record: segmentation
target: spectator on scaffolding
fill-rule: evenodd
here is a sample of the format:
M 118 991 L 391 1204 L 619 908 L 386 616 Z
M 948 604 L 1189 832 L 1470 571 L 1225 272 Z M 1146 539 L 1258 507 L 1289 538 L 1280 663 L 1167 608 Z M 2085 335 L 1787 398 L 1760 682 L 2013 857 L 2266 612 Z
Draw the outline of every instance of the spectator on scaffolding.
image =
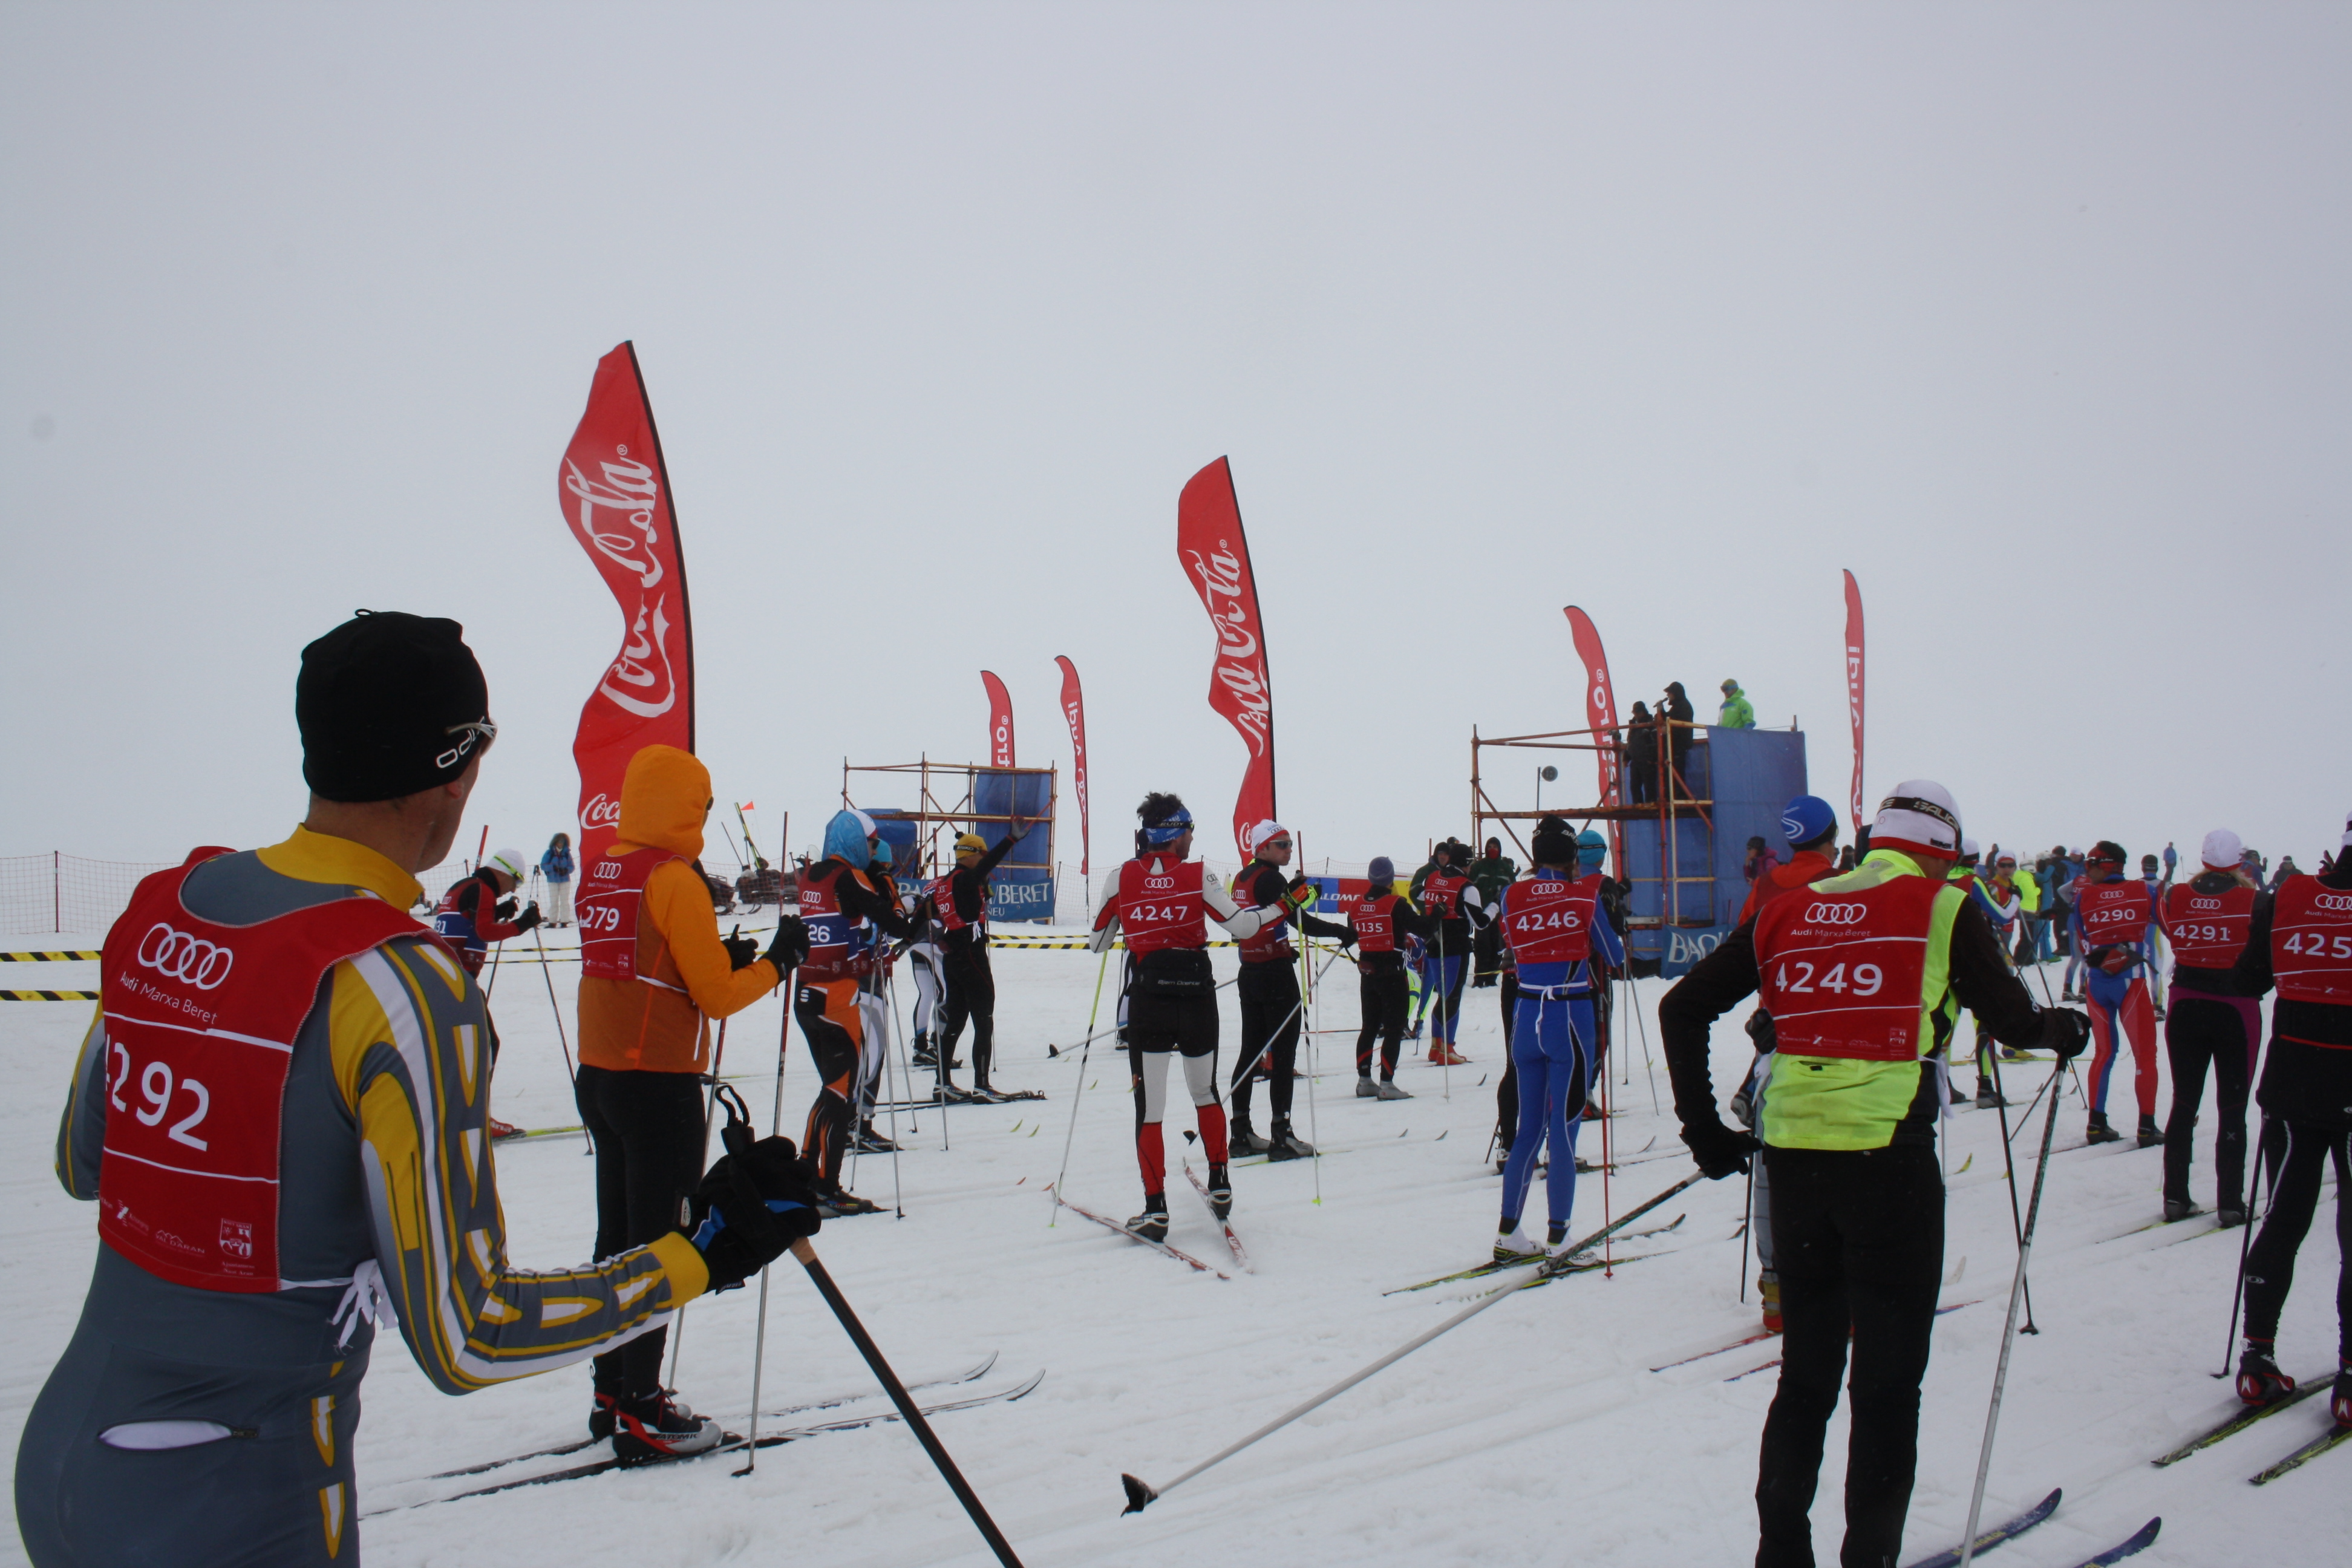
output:
M 1630 734 L 1627 754 L 1630 804 L 1651 804 L 1656 800 L 1659 772 L 1654 720 L 1644 703 L 1635 701 L 1627 727 Z
M 1484 857 L 1471 863 L 1467 871 L 1488 908 L 1499 908 L 1503 890 L 1517 878 L 1516 863 L 1504 856 L 1500 838 L 1491 837 L 1486 841 Z M 1474 971 L 1471 984 L 1475 987 L 1492 987 L 1499 984 L 1502 966 L 1502 946 L 1499 923 L 1492 921 L 1474 931 Z
M 1727 729 L 1755 729 L 1757 721 L 1753 706 L 1735 679 L 1725 679 L 1720 687 L 1724 700 L 1720 706 L 1717 727 Z
M 1660 727 L 1666 730 L 1668 737 L 1667 753 L 1671 760 L 1673 773 L 1664 781 L 1672 787 L 1668 799 L 1694 799 L 1689 784 L 1686 762 L 1695 733 L 1689 726 L 1695 721 L 1695 711 L 1682 684 L 1677 681 L 1668 683 L 1660 712 L 1660 718 L 1670 722 Z
M 1755 884 L 1759 878 L 1767 876 L 1780 862 L 1778 856 L 1769 847 L 1765 839 L 1760 836 L 1751 836 L 1747 844 L 1743 865 L 1743 876 L 1749 884 Z

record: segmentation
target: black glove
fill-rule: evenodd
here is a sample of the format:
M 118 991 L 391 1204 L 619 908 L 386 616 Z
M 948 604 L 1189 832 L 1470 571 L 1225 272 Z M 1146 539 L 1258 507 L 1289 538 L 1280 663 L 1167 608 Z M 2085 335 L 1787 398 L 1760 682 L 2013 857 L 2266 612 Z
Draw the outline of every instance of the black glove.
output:
M 810 942 L 807 928 L 797 915 L 783 915 L 768 948 L 762 955 L 774 964 L 780 976 L 789 973 L 805 959 L 810 950 Z
M 1759 1053 L 1777 1051 L 1776 1027 L 1770 1015 L 1759 1008 L 1752 1012 L 1745 1026 Z
M 2092 1037 L 2092 1026 L 2087 1016 L 2081 1012 L 2065 1008 L 2044 1009 L 2042 1015 L 2043 1025 L 2042 1045 L 2053 1051 L 2061 1063 L 2071 1061 L 2085 1048 Z
M 738 1287 L 786 1250 L 793 1239 L 816 1234 L 821 1226 L 815 1193 L 792 1141 L 778 1135 L 753 1142 L 741 1100 L 730 1085 L 717 1090 L 729 1117 L 721 1137 L 729 1152 L 711 1166 L 689 1200 L 690 1238 L 704 1257 L 712 1292 Z
M 518 906 L 514 898 L 509 897 L 499 900 L 494 906 L 494 915 L 496 920 L 502 923 L 511 922 L 515 919 Z
M 529 931 L 542 923 L 542 914 L 535 900 L 529 904 L 512 922 L 518 934 Z
M 1751 1133 L 1735 1131 L 1717 1121 L 1686 1125 L 1680 1134 L 1700 1166 L 1701 1172 L 1711 1180 L 1720 1180 L 1735 1173 L 1746 1173 L 1749 1169 L 1751 1157 L 1761 1145 Z
M 1353 948 L 1358 940 L 1357 934 L 1351 926 L 1343 930 L 1336 940 L 1343 951 Z
M 730 958 L 730 971 L 739 971 L 758 961 L 760 949 L 756 940 L 740 934 L 739 926 L 721 940 Z

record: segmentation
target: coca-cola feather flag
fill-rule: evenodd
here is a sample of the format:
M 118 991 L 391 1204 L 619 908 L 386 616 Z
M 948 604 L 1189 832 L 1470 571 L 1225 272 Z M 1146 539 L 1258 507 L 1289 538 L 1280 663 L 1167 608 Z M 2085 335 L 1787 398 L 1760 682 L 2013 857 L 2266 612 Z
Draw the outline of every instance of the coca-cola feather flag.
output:
M 1082 849 L 1081 878 L 1088 875 L 1090 854 L 1090 828 L 1088 823 L 1087 765 L 1083 697 L 1079 678 L 1073 662 L 1066 656 L 1055 656 L 1063 674 L 1061 700 L 1070 732 L 1074 753 L 1075 791 L 1081 820 Z
M 1858 834 L 1863 825 L 1865 697 L 1864 624 L 1863 604 L 1856 579 L 1849 569 L 1843 572 L 1846 607 L 1845 663 L 1853 740 L 1853 763 L 1850 806 L 1854 831 Z
M 1016 766 L 1013 713 L 1009 691 L 1001 679 L 992 672 L 983 669 L 981 673 L 990 705 L 989 733 L 990 767 L 1009 768 Z
M 1244 835 L 1251 825 L 1276 816 L 1275 761 L 1269 673 L 1254 576 L 1227 459 L 1222 457 L 1195 474 L 1181 489 L 1179 509 L 1179 557 L 1209 614 L 1218 642 L 1208 700 L 1241 735 L 1250 752 L 1234 814 L 1234 838 L 1244 861 L 1251 856 Z
M 646 744 L 666 743 L 691 752 L 695 742 L 691 630 L 685 572 L 660 445 L 632 343 L 624 342 L 599 361 L 585 410 L 559 469 L 559 502 L 567 522 L 620 605 L 625 628 L 620 649 L 583 707 L 573 750 L 581 777 L 579 855 L 583 863 L 601 854 L 618 828 L 622 780 L 631 758 Z
M 1564 607 L 1576 649 L 1586 667 L 1585 693 L 1588 726 L 1597 731 L 1596 742 L 1612 739 L 1619 725 L 1604 649 L 1597 628 L 1588 615 L 1576 605 Z M 1605 744 L 1597 749 L 1599 803 L 1605 805 L 1621 805 L 1620 756 L 1612 746 Z

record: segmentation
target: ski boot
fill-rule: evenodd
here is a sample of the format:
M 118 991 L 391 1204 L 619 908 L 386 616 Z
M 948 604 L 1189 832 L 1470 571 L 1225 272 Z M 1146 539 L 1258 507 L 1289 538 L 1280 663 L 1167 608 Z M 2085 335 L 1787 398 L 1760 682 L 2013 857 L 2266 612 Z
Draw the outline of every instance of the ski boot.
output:
M 2189 1199 L 2167 1196 L 2163 1201 L 2163 1219 L 2166 1224 L 2177 1223 L 2195 1216 L 2204 1211 L 2198 1209 Z
M 831 1193 L 821 1195 L 815 1208 L 821 1221 L 856 1216 L 882 1212 L 881 1206 L 839 1188 Z
M 928 1032 L 917 1034 L 914 1043 L 911 1059 L 913 1068 L 937 1070 L 938 1059 L 931 1037 Z
M 2137 1146 L 2142 1150 L 2163 1145 L 2165 1140 L 2164 1132 L 2152 1115 L 2144 1114 L 2139 1118 L 2137 1131 Z
M 2122 1141 L 2122 1135 L 2109 1126 L 2105 1114 L 2100 1111 L 2093 1111 L 2089 1113 L 2085 1142 L 2092 1144 L 2109 1143 Z
M 1280 1162 L 1312 1157 L 1315 1152 L 1313 1147 L 1295 1135 L 1287 1120 L 1275 1122 L 1271 1139 L 1266 1148 L 1268 1162 Z
M 1947 1092 L 1948 1102 L 1956 1105 L 1969 1102 L 1969 1099 L 1958 1088 L 1956 1084 L 1948 1084 Z
M 1767 1268 L 1759 1272 L 1758 1282 L 1761 1310 L 1761 1326 L 1766 1332 L 1776 1334 L 1782 1332 L 1783 1327 L 1780 1282 L 1776 1271 Z
M 1371 1077 L 1368 1075 L 1360 1076 L 1355 1092 L 1358 1098 L 1378 1098 L 1378 1090 Z
M 1975 1094 L 1974 1102 L 1978 1109 L 1997 1109 L 2006 1106 L 2005 1099 L 1989 1079 L 1980 1079 Z
M 615 1389 L 599 1388 L 593 1391 L 592 1408 L 587 1424 L 592 1440 L 609 1439 L 618 1426 L 619 1396 Z
M 1414 1098 L 1409 1092 L 1400 1088 L 1391 1079 L 1383 1079 L 1378 1085 L 1375 1091 L 1377 1098 L 1382 1100 L 1395 1100 Z
M 1227 1138 L 1231 1156 L 1235 1158 L 1255 1153 L 1269 1152 L 1271 1146 L 1267 1140 L 1258 1137 L 1246 1116 L 1236 1114 L 1230 1122 Z
M 2296 1382 L 2283 1373 L 2273 1356 L 2273 1342 L 2245 1338 L 2236 1376 L 2237 1393 L 2245 1404 L 2257 1406 L 2269 1405 L 2294 1392 Z M 2338 1387 L 2344 1380 L 2339 1373 Z
M 2331 1391 L 2330 1406 L 2331 1417 L 2338 1427 L 2352 1427 L 2352 1366 L 2340 1366 Z
M 1547 1256 L 1555 1259 L 1563 1257 L 1568 1245 L 1567 1237 L 1567 1227 L 1564 1222 L 1552 1222 L 1549 1224 L 1545 1250 Z
M 1152 1243 L 1164 1243 L 1169 1230 L 1169 1218 L 1164 1193 L 1157 1192 L 1146 1194 L 1143 1213 L 1128 1220 L 1126 1228 L 1134 1236 Z
M 1005 1103 L 1011 1097 L 995 1089 L 984 1080 L 974 1084 L 968 1096 L 973 1102 L 992 1104 Z
M 2237 1227 L 2247 1223 L 2247 1215 L 2241 1200 L 2236 1203 L 2224 1203 L 2216 1206 L 2217 1228 L 2225 1229 Z
M 1210 1205 L 1213 1215 L 1221 1223 L 1229 1218 L 1233 1205 L 1233 1195 L 1227 1165 L 1223 1163 L 1213 1163 L 1210 1166 L 1207 1184 Z
M 1458 1065 L 1470 1065 L 1470 1058 L 1462 1055 L 1449 1043 L 1433 1044 L 1429 1058 L 1430 1062 L 1433 1065 L 1448 1066 Z
M 1498 1235 L 1493 1249 L 1493 1260 L 1500 1265 L 1537 1260 L 1543 1256 L 1543 1249 L 1531 1238 L 1527 1237 L 1517 1222 L 1507 1222 L 1498 1226 Z
M 877 1154 L 898 1152 L 900 1147 L 877 1130 L 870 1118 L 861 1121 L 857 1133 L 852 1144 L 853 1151 L 859 1153 Z
M 668 1390 L 656 1390 L 652 1394 L 635 1398 L 623 1396 L 616 1403 L 616 1426 L 613 1436 L 614 1454 L 624 1467 L 707 1452 L 721 1442 L 723 1435 L 717 1422 L 695 1415 L 688 1407 L 676 1401 Z

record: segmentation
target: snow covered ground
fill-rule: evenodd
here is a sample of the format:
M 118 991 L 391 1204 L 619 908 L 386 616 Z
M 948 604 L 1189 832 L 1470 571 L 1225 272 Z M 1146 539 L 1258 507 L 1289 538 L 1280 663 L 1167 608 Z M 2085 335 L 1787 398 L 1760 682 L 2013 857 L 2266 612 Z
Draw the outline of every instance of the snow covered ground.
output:
M 1740 1182 L 1700 1184 L 1658 1212 L 1688 1216 L 1677 1232 L 1622 1248 L 1650 1260 L 1520 1294 L 1133 1518 L 1120 1518 L 1122 1470 L 1159 1483 L 1456 1310 L 1467 1292 L 1381 1293 L 1477 1260 L 1491 1239 L 1499 1182 L 1484 1160 L 1502 1052 L 1494 990 L 1468 992 L 1465 1069 L 1406 1061 L 1407 1102 L 1352 1099 L 1353 983 L 1327 984 L 1315 1023 L 1326 1030 L 1309 1125 L 1324 1161 L 1238 1170 L 1235 1221 L 1256 1270 L 1243 1276 L 1181 1174 L 1170 1186 L 1174 1243 L 1236 1276 L 1221 1281 L 1064 1215 L 1046 1197 L 1084 1076 L 1067 1188 L 1074 1200 L 1123 1218 L 1139 1197 L 1123 1065 L 1097 1052 L 1085 1066 L 1045 1054 L 1085 1035 L 1097 962 L 1083 951 L 1000 952 L 1000 1086 L 1041 1088 L 1049 1100 L 919 1115 L 901 1160 L 861 1163 L 857 1189 L 906 1212 L 828 1225 L 815 1245 L 903 1376 L 938 1376 L 1000 1353 L 975 1393 L 1045 1372 L 1027 1398 L 939 1417 L 940 1435 L 1027 1563 L 1723 1563 L 1751 1558 L 1756 1441 L 1774 1386 L 1769 1342 L 1657 1373 L 1646 1370 L 1749 1332 L 1756 1310 L 1738 1302 Z M 2164 1472 L 2146 1461 L 2234 1407 L 2221 1365 L 2237 1245 L 2206 1222 L 2133 1233 L 2158 1215 L 2158 1152 L 2081 1148 L 2081 1107 L 2062 1110 L 2032 1279 L 2042 1334 L 2018 1341 L 1985 1511 L 1998 1519 L 2063 1486 L 2057 1517 L 1992 1560 L 2009 1568 L 2074 1563 L 2163 1515 L 2146 1564 L 2343 1563 L 2352 1452 L 2339 1451 L 2263 1489 L 2245 1479 L 2326 1426 L 2309 1403 Z M 982 1563 L 988 1552 L 909 1434 L 893 1423 L 767 1449 L 747 1479 L 725 1458 L 436 1504 L 466 1484 L 428 1475 L 581 1436 L 587 1372 L 531 1379 L 455 1401 L 432 1392 L 390 1337 L 378 1342 L 358 1452 L 366 1559 L 374 1564 L 772 1561 L 844 1564 Z M 66 1199 L 50 1174 L 51 1141 L 87 1006 L 0 1005 L 0 1273 L 17 1313 L 0 1386 L 13 1432 L 72 1330 L 94 1245 L 93 1210 Z M 2014 1256 L 1995 1114 L 1965 1110 L 1951 1124 L 1946 1303 L 1974 1303 L 1937 1320 L 1906 1556 L 1955 1543 L 1965 1518 Z M 507 1145 L 497 1155 L 513 1256 L 527 1265 L 577 1260 L 593 1236 L 589 1169 L 577 1137 Z M 871 1390 L 860 1362 L 803 1273 L 776 1271 L 763 1408 Z M 541 970 L 504 964 L 494 997 L 504 1040 L 496 1110 L 531 1128 L 574 1121 Z M 740 1428 L 747 1412 L 756 1290 L 690 1307 L 677 1381 L 689 1402 Z M 2323 1207 L 2282 1331 L 2283 1360 L 2299 1376 L 2332 1364 L 2335 1250 Z M 1617 1042 L 1613 1146 L 1622 1159 L 1677 1150 L 1661 1062 L 1654 1114 L 1640 1033 Z M 771 1097 L 781 1007 L 772 999 L 731 1022 L 725 1065 L 763 1118 Z M 1607 1199 L 1619 1214 L 1689 1173 L 1679 1152 L 1619 1171 Z M 1845 1430 L 1841 1412 L 1815 1512 L 1818 1549 L 1835 1561 Z M 784 1129 L 796 1136 L 814 1084 L 796 1037 L 785 1057 Z M 88 964 L 8 964 L 10 986 L 92 986 Z M 1717 1031 L 1717 1082 L 1727 1090 L 1748 1058 L 1746 1036 L 1727 1023 Z M 1601 1223 L 1602 1183 L 1586 1177 L 1575 1230 Z M 547 970 L 570 1029 L 573 965 Z M 2130 1125 L 2130 1069 L 2119 1067 L 2111 1110 Z M 1640 988 L 1654 1051 L 1657 983 Z M 1225 1062 L 1238 1033 L 1228 992 Z

